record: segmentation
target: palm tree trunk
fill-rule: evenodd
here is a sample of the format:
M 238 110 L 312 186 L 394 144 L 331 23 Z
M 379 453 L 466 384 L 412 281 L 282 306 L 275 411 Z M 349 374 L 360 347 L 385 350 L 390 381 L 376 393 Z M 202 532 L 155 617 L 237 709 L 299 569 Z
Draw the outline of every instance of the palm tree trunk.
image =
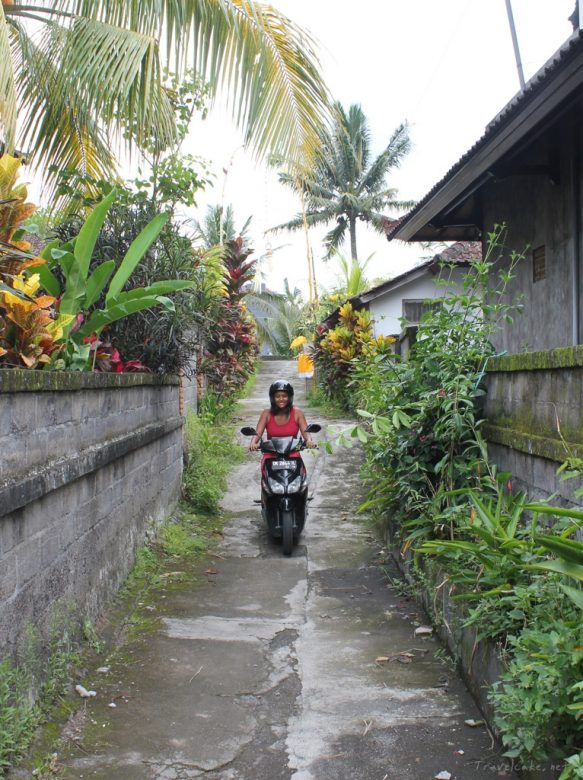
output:
M 350 238 L 351 252 L 351 256 L 353 260 L 358 260 L 357 254 L 356 235 L 356 219 L 353 217 L 349 217 L 349 228 Z

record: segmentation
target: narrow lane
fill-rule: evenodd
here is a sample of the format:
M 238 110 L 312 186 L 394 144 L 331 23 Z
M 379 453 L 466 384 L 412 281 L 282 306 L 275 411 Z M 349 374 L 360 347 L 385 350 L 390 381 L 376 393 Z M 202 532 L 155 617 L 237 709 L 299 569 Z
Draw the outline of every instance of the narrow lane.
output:
M 234 469 L 223 507 L 230 515 L 218 557 L 201 567 L 198 585 L 185 589 L 162 589 L 152 610 L 157 626 L 145 639 L 125 641 L 106 674 L 95 671 L 90 680 L 99 695 L 88 704 L 89 724 L 80 743 L 63 762 L 59 777 L 131 780 L 208 778 L 215 780 L 428 780 L 448 771 L 452 780 L 481 780 L 508 775 L 503 762 L 492 753 L 490 737 L 484 727 L 470 728 L 463 721 L 482 718 L 452 668 L 443 662 L 434 638 L 415 637 L 415 627 L 426 622 L 413 603 L 387 584 L 388 557 L 355 513 L 361 497 L 358 473 L 361 458 L 357 450 L 338 451 L 329 456 L 321 449 L 305 455 L 314 496 L 304 534 L 291 559 L 282 557 L 280 545 L 269 539 L 262 525 L 259 507 L 253 503 L 259 492 L 259 457 L 253 456 Z M 238 406 L 241 425 L 255 425 L 260 409 L 267 405 L 267 387 L 273 378 L 288 377 L 296 388 L 297 405 L 305 409 L 302 380 L 295 380 L 294 363 L 266 362 L 252 395 Z M 324 422 L 307 410 L 308 421 Z

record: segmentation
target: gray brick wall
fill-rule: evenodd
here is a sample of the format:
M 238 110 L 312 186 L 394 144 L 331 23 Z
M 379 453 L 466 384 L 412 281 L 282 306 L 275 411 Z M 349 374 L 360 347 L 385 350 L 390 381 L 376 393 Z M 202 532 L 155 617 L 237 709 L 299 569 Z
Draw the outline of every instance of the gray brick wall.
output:
M 41 629 L 50 623 L 52 609 L 57 601 L 75 605 L 80 618 L 95 619 L 113 597 L 131 569 L 137 547 L 142 544 L 149 528 L 155 526 L 169 513 L 180 495 L 182 467 L 182 420 L 178 414 L 178 383 L 141 375 L 118 377 L 63 375 L 57 388 L 54 378 L 42 379 L 43 372 L 28 372 L 19 386 L 17 372 L 0 371 L 0 640 L 0 655 L 13 651 L 24 628 L 30 623 Z

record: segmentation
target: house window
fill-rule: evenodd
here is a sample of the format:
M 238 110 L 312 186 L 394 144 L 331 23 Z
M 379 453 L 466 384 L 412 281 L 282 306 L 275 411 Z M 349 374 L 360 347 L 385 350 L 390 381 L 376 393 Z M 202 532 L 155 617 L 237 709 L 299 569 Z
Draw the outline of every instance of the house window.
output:
M 543 245 L 533 250 L 533 282 L 537 282 L 546 278 L 546 247 Z
M 439 302 L 432 302 L 425 300 L 403 300 L 402 305 L 403 316 L 408 324 L 419 324 L 424 314 L 430 311 L 435 310 L 440 306 Z

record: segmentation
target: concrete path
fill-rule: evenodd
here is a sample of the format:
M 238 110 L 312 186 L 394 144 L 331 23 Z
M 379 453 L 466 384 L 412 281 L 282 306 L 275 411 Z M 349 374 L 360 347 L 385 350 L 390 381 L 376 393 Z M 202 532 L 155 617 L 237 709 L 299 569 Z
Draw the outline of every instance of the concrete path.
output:
M 267 539 L 256 504 L 259 481 L 258 456 L 233 469 L 231 487 L 222 504 L 231 515 L 218 556 L 200 568 L 197 584 L 185 589 L 160 588 L 157 600 L 145 606 L 157 620 L 151 633 L 135 640 L 128 638 L 109 661 L 109 672 L 90 672 L 84 684 L 97 690 L 97 697 L 88 702 L 85 729 L 76 735 L 74 721 L 68 729 L 78 745 L 60 753 L 59 778 L 99 778 L 103 780 L 184 780 L 203 777 L 215 780 L 426 780 L 437 777 L 470 780 L 507 776 L 503 762 L 492 753 L 490 737 L 484 727 L 470 728 L 463 721 L 482 718 L 454 672 L 442 659 L 436 641 L 414 635 L 415 626 L 427 624 L 412 602 L 387 585 L 387 558 L 354 511 L 362 497 L 358 480 L 359 452 L 341 450 L 330 457 L 321 448 L 314 457 L 306 455 L 314 497 L 304 535 L 291 558 L 283 558 L 280 546 Z M 241 424 L 255 424 L 272 378 L 289 377 L 297 388 L 298 406 L 303 406 L 303 380 L 295 380 L 294 363 L 265 363 L 253 395 L 239 405 Z M 323 421 L 307 410 L 310 421 Z

